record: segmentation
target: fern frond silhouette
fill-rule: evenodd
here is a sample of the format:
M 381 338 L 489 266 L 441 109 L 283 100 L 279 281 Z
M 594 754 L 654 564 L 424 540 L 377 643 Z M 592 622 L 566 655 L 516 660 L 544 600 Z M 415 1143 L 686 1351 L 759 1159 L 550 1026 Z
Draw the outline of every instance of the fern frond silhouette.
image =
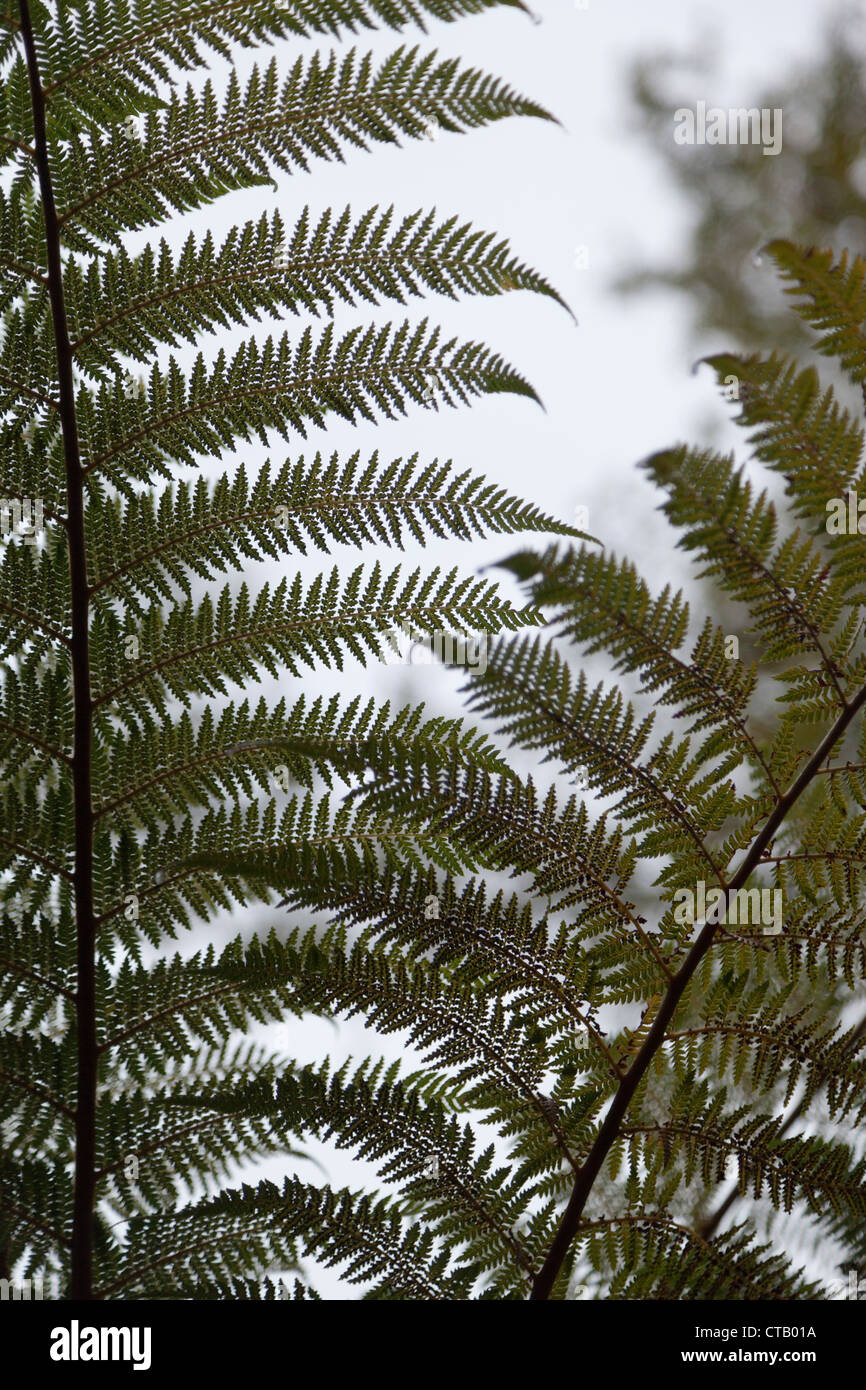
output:
M 299 1137 L 316 1136 L 378 1165 L 380 1189 L 309 1194 L 301 1252 L 364 1285 L 367 1299 L 567 1299 L 577 1285 L 599 1298 L 805 1300 L 825 1298 L 837 1272 L 861 1261 L 866 1172 L 856 1133 L 866 1111 L 863 908 L 866 855 L 866 649 L 862 627 L 860 496 L 866 500 L 862 427 L 815 372 L 783 357 L 719 355 L 709 360 L 721 386 L 737 376 L 740 415 L 758 464 L 781 476 L 787 495 L 732 458 L 679 444 L 644 461 L 683 548 L 739 613 L 738 631 L 727 632 L 670 587 L 654 590 L 632 561 L 587 543 L 518 551 L 504 562 L 551 630 L 501 636 L 467 686 L 468 708 L 521 755 L 512 770 L 406 758 L 353 789 L 343 815 L 424 827 L 463 862 L 460 873 L 400 855 L 347 865 L 322 819 L 321 854 L 342 856 L 326 891 L 295 845 L 277 859 L 250 842 L 217 861 L 245 880 L 279 864 L 288 909 L 326 912 L 331 925 L 273 937 L 251 961 L 237 942 L 209 967 L 218 981 L 258 992 L 282 983 L 297 1010 L 362 1016 L 370 1030 L 372 1061 L 298 1067 L 275 1083 L 181 1101 L 195 1115 L 267 1114 Z M 777 242 L 768 248 L 827 352 L 860 384 L 863 265 Z M 810 1234 L 825 1272 L 816 1278 L 792 1248 L 792 1222 Z M 375 1060 L 375 1038 L 397 1032 L 412 1062 Z M 295 1181 L 265 1195 L 270 1210 L 296 1213 Z M 607 658 L 612 676 L 592 682 L 577 655 Z M 382 1263 L 379 1221 L 392 1221 L 393 1258 Z M 738 632 L 760 655 L 749 668 L 738 659 Z M 235 1199 L 255 1214 L 263 1193 L 249 1188 Z M 772 720 L 766 719 L 766 684 L 776 692 Z
M 386 1234 L 398 1219 L 389 1205 L 316 1190 L 300 1179 L 236 1192 L 230 1183 L 268 1154 L 303 1169 L 304 1155 L 259 1102 L 281 1078 L 292 1085 L 291 1060 L 247 1038 L 250 1028 L 301 1013 L 287 942 L 249 954 L 240 983 L 227 979 L 238 951 L 169 955 L 171 940 L 229 909 L 272 900 L 296 878 L 327 893 L 372 871 L 461 874 L 472 858 L 436 817 L 346 800 L 346 791 L 409 769 L 418 780 L 469 770 L 509 780 L 514 776 L 492 741 L 463 721 L 359 696 L 326 698 L 300 686 L 309 672 L 379 664 L 393 628 L 422 641 L 448 631 L 487 635 L 539 624 L 543 616 L 477 574 L 372 561 L 259 585 L 231 582 L 248 564 L 346 547 L 421 548 L 430 540 L 540 531 L 580 535 L 482 477 L 438 459 L 298 454 L 299 440 L 337 415 L 355 424 L 450 407 L 502 391 L 537 400 L 531 384 L 493 349 L 454 337 L 412 309 L 413 300 L 526 291 L 564 302 L 499 236 L 432 209 L 302 210 L 293 224 L 261 211 L 222 239 L 191 233 L 178 249 L 152 237 L 133 255 L 127 239 L 233 192 L 275 186 L 275 177 L 438 130 L 455 135 L 508 117 L 549 115 L 499 79 L 406 43 L 380 59 L 346 44 L 371 29 L 422 30 L 520 0 L 325 0 L 237 5 L 89 0 L 60 8 L 26 0 L 1 9 L 3 190 L 0 196 L 0 435 L 3 461 L 0 569 L 0 747 L 4 764 L 0 842 L 2 1174 L 0 1181 L 0 1277 L 58 1276 L 61 1297 L 273 1297 L 273 1271 L 298 1269 L 299 1235 L 271 1214 L 282 1201 L 308 1226 L 314 1208 L 338 1226 L 358 1270 L 372 1268 L 362 1233 Z M 279 55 L 240 78 L 185 85 L 208 57 L 320 34 L 335 47 L 282 65 Z M 190 470 L 282 435 L 293 452 L 256 470 L 238 460 L 209 481 Z M 422 1289 L 469 1287 L 460 1277 L 427 1275 L 432 1235 L 401 1258 Z M 231 329 L 300 316 L 324 321 L 226 348 L 221 339 Z M 405 306 L 407 318 L 334 330 L 333 309 Z M 190 1117 L 183 1104 L 229 1090 L 249 1103 Z M 249 693 L 266 676 L 280 677 L 292 693 L 272 703 Z M 219 1242 L 209 1256 L 180 1255 L 192 1229 Z M 249 861 L 242 879 L 226 861 L 241 851 Z M 296 1297 L 316 1297 L 299 1279 Z
M 83 3 L 59 11 L 22 0 L 2 8 L 4 190 L 0 210 L 2 452 L 0 950 L 2 964 L 0 1277 L 59 1272 L 67 1298 L 271 1299 L 289 1272 L 295 1300 L 318 1300 L 316 1266 L 335 1268 L 369 1300 L 562 1300 L 579 1284 L 601 1298 L 779 1300 L 824 1298 L 834 1250 L 862 1262 L 866 1175 L 856 1130 L 866 1112 L 863 910 L 866 662 L 862 615 L 863 426 L 815 370 L 776 354 L 709 358 L 721 383 L 734 375 L 755 464 L 774 474 L 762 490 L 735 458 L 681 444 L 644 460 L 680 545 L 737 611 L 758 661 L 740 664 L 737 636 L 596 543 L 449 461 L 314 454 L 198 479 L 184 475 L 205 459 L 344 419 L 367 423 L 418 408 L 452 406 L 498 391 L 535 399 L 533 386 L 491 348 L 451 338 L 425 318 L 333 331 L 333 307 L 524 290 L 560 299 L 501 239 L 433 211 L 303 211 L 294 226 L 260 214 L 216 244 L 208 235 L 126 251 L 126 235 L 359 148 L 546 111 L 496 79 L 407 45 L 382 59 L 343 49 L 193 87 L 178 82 L 214 53 L 320 33 L 339 45 L 376 26 L 400 30 L 492 9 L 497 0 L 329 0 L 232 6 Z M 378 663 L 396 627 L 418 640 L 460 628 L 492 639 L 466 690 L 471 721 L 300 687 L 310 673 Z M 519 532 L 567 537 L 502 562 L 525 590 L 518 604 L 487 577 L 372 561 L 261 585 L 231 582 L 251 561 Z M 768 248 L 817 344 L 863 391 L 863 262 L 776 241 Z M 255 1026 L 311 1017 L 364 1019 L 371 1056 L 305 1065 L 253 1040 Z M 188 951 L 170 947 L 193 927 L 255 902 L 280 908 L 269 930 Z M 304 1164 L 311 1141 L 346 1150 L 377 1169 L 379 1182 L 335 1187 Z M 225 351 L 222 332 L 288 314 L 324 320 Z M 795 1219 L 813 1234 L 827 1273 L 807 1274 L 784 1236 Z M 289 681 L 290 693 L 272 704 L 249 689 L 269 675 Z M 216 351 L 184 368 L 178 350 L 208 334 Z M 257 1162 L 282 1159 L 282 1181 L 254 1180 Z M 773 719 L 754 717 L 756 691 L 775 690 Z M 388 1062 L 385 1037 L 409 1056 Z

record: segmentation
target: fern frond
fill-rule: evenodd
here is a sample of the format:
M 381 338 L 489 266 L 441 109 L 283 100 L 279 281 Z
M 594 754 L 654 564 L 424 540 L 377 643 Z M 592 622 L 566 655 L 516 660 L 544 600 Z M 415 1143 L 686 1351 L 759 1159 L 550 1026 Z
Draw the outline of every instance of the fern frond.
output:
M 305 37 L 315 34 L 341 35 L 384 26 L 398 30 L 411 24 L 425 32 L 424 12 L 445 23 L 501 5 L 526 11 L 521 0 L 340 0 L 338 7 L 330 0 L 248 0 L 224 0 L 216 5 L 193 0 L 170 3 L 166 0 L 140 0 L 133 10 L 121 0 L 92 0 L 75 6 L 74 15 L 61 10 L 55 18 L 56 30 L 45 34 L 46 91 L 54 106 L 62 99 L 93 118 L 117 118 L 157 90 L 157 82 L 171 79 L 173 68 L 185 72 L 203 65 L 207 48 L 225 58 L 231 58 L 234 44 L 249 47 L 290 35 Z
M 95 479 L 105 479 L 129 494 L 129 479 L 151 482 L 154 474 L 171 477 L 169 460 L 194 465 L 202 452 L 233 448 L 238 437 L 248 443 L 255 434 L 267 446 L 267 430 L 296 431 L 304 438 L 308 422 L 321 427 L 333 412 L 355 424 L 358 419 L 375 420 L 375 409 L 391 419 L 406 413 L 407 403 L 425 404 L 431 374 L 437 378 L 442 402 L 452 406 L 486 393 L 512 393 L 538 400 L 531 386 L 499 356 L 477 343 L 440 342 L 440 331 L 422 323 L 352 329 L 337 342 L 330 323 L 315 342 L 309 328 L 294 346 L 287 336 L 258 345 L 253 339 L 239 349 L 229 363 L 221 352 L 209 372 L 200 354 L 187 382 L 174 359 L 165 373 L 153 366 L 145 397 L 128 397 L 120 381 L 95 395 L 86 387 L 79 393 L 78 406 L 86 455 L 85 473 L 91 488 Z
M 144 612 L 138 593 L 155 604 L 173 596 L 177 587 L 189 595 L 192 574 L 208 580 L 242 562 L 293 553 L 307 554 L 310 545 L 326 552 L 331 541 L 357 547 L 378 543 L 403 549 L 407 537 L 423 546 L 428 535 L 460 538 L 536 530 L 580 534 L 469 471 L 455 474 L 452 462 L 419 465 L 417 455 L 383 465 L 375 452 L 364 466 L 357 452 L 342 464 L 336 454 L 326 462 L 319 453 L 312 461 L 287 459 L 273 477 L 267 462 L 251 487 L 243 465 L 209 485 L 205 480 L 168 486 L 157 499 L 148 493 L 115 499 L 94 495 L 88 511 L 94 550 L 94 594 L 118 595 L 140 615 Z
M 866 338 L 863 327 L 866 316 L 866 266 L 861 258 L 844 252 L 836 262 L 832 251 L 800 247 L 784 240 L 777 240 L 768 244 L 767 251 L 779 268 L 782 278 L 788 282 L 785 292 L 795 300 L 798 312 L 818 332 L 817 351 L 836 358 L 855 384 L 862 386 L 866 378 Z
M 221 101 L 209 79 L 198 92 L 189 86 L 181 97 L 173 92 L 164 112 L 148 112 L 138 141 L 116 131 L 94 132 L 87 141 L 76 134 L 56 152 L 55 169 L 61 228 L 70 246 L 89 252 L 101 244 L 119 245 L 121 234 L 152 224 L 155 210 L 162 216 L 200 208 L 227 191 L 272 183 L 274 167 L 288 173 L 308 170 L 310 157 L 343 161 L 346 146 L 367 150 L 372 142 L 399 143 L 399 137 L 420 138 L 433 121 L 446 131 L 461 132 L 509 117 L 524 116 L 552 119 L 542 106 L 515 93 L 506 83 L 433 53 L 399 47 L 377 66 L 372 55 L 351 50 L 343 56 L 298 58 L 281 86 L 275 58 L 265 70 L 253 66 L 244 91 L 233 72 Z
M 82 267 L 71 263 L 66 285 L 73 330 L 72 350 L 83 369 L 97 373 L 112 369 L 118 353 L 146 362 L 152 357 L 154 343 L 197 342 L 203 332 L 268 315 L 332 312 L 335 302 L 376 304 L 436 293 L 455 299 L 461 294 L 495 295 L 524 289 L 564 302 L 550 284 L 511 253 L 507 243 L 451 218 L 438 221 L 435 212 L 414 212 L 397 223 L 393 206 L 381 213 L 376 206 L 355 219 L 348 207 L 338 216 L 328 210 L 314 223 L 306 207 L 288 239 L 280 213 L 232 229 L 219 249 L 208 232 L 199 243 L 192 233 L 176 256 L 164 240 L 133 258 L 122 248 Z

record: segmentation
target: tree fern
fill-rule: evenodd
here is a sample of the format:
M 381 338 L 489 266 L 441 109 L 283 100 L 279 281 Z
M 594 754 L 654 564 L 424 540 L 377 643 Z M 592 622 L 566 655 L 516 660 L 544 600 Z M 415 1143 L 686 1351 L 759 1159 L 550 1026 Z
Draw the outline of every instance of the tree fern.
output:
M 487 346 L 450 337 L 425 317 L 333 330 L 333 307 L 528 290 L 558 300 L 555 290 L 494 235 L 432 210 L 302 211 L 293 226 L 262 213 L 216 241 L 191 234 L 178 252 L 163 238 L 131 254 L 127 235 L 330 158 L 422 135 L 431 123 L 456 134 L 506 117 L 547 113 L 497 79 L 413 46 L 378 60 L 343 42 L 369 28 L 420 29 L 518 0 L 325 0 L 211 5 L 93 0 L 62 6 L 20 0 L 0 12 L 5 80 L 0 126 L 5 177 L 0 205 L 1 372 L 4 542 L 0 556 L 0 748 L 5 766 L 0 854 L 3 1146 L 0 1198 L 0 1276 L 57 1271 L 65 1297 L 126 1298 L 154 1288 L 183 1297 L 273 1297 L 272 1271 L 297 1268 L 298 1233 L 273 1218 L 274 1203 L 320 1212 L 341 1236 L 357 1270 L 385 1268 L 364 1241 L 385 1242 L 400 1220 L 399 1204 L 315 1191 L 299 1179 L 236 1192 L 229 1179 L 267 1154 L 298 1158 L 292 1138 L 257 1101 L 292 1065 L 244 1035 L 302 1009 L 286 973 L 289 945 L 277 947 L 266 985 L 254 952 L 240 984 L 223 979 L 238 951 L 168 955 L 170 939 L 236 905 L 268 900 L 295 877 L 327 894 L 373 870 L 461 873 L 473 857 L 437 818 L 345 800 L 346 788 L 410 769 L 418 780 L 461 769 L 512 779 L 492 741 L 462 722 L 359 697 L 324 699 L 299 688 L 271 705 L 248 690 L 268 674 L 295 682 L 309 671 L 380 662 L 387 633 L 402 624 L 421 637 L 451 629 L 487 634 L 538 624 L 542 616 L 476 575 L 375 562 L 257 587 L 229 580 L 247 564 L 342 546 L 399 548 L 437 538 L 569 529 L 449 461 L 297 455 L 298 438 L 333 415 L 368 423 L 421 408 L 453 406 L 496 391 L 536 398 L 525 378 Z M 341 46 L 303 58 L 253 67 L 247 80 L 181 85 L 209 56 L 319 33 Z M 267 448 L 282 434 L 294 452 L 254 473 L 238 464 L 208 482 L 188 470 L 256 439 Z M 248 338 L 230 354 L 219 341 L 226 329 L 290 315 L 324 318 L 323 327 Z M 470 1276 L 428 1272 L 433 1235 L 399 1257 L 419 1289 L 464 1290 Z M 186 1116 L 184 1098 L 224 1091 L 251 1098 L 246 1108 Z M 172 1262 L 194 1228 L 221 1252 Z M 185 368 L 174 352 L 207 336 L 215 348 Z M 240 847 L 250 858 L 242 879 L 222 859 Z M 317 1297 L 299 1280 L 296 1297 Z
M 862 639 L 860 535 L 828 532 L 826 502 L 841 488 L 864 488 L 861 429 L 814 372 L 778 356 L 712 358 L 720 386 L 733 371 L 756 462 L 783 476 L 786 500 L 734 459 L 680 445 L 644 461 L 682 546 L 737 608 L 765 669 L 743 667 L 728 633 L 669 588 L 654 591 L 632 562 L 589 544 L 520 551 L 505 562 L 550 621 L 552 634 L 501 637 L 467 688 L 470 708 L 540 765 L 531 780 L 491 766 L 402 760 L 353 790 L 350 814 L 423 825 L 462 860 L 462 872 L 413 862 L 398 846 L 383 860 L 346 860 L 323 819 L 319 853 L 340 858 L 328 890 L 299 842 L 276 853 L 252 841 L 215 860 L 244 879 L 272 870 L 299 925 L 245 955 L 237 942 L 208 967 L 216 981 L 257 992 L 282 984 L 296 1009 L 363 1016 L 373 1036 L 397 1031 L 417 1062 L 298 1066 L 275 1082 L 190 1096 L 178 1103 L 195 1115 L 267 1115 L 296 1134 L 332 1142 L 379 1166 L 381 1189 L 329 1194 L 313 1183 L 299 1214 L 297 1188 L 246 1190 L 235 1199 L 255 1214 L 263 1201 L 301 1235 L 301 1252 L 337 1266 L 372 1299 L 565 1299 L 576 1280 L 599 1298 L 809 1300 L 828 1298 L 841 1250 L 843 1270 L 861 1260 L 866 1188 L 859 1130 L 866 1107 L 862 997 L 866 666 Z M 817 345 L 859 382 L 862 264 L 778 243 L 768 249 L 819 334 Z M 758 675 L 776 687 L 774 723 L 753 719 Z M 606 657 L 620 679 L 593 682 L 574 652 Z M 394 1258 L 380 1263 L 380 1221 L 393 1219 Z M 328 930 L 303 928 L 307 909 L 328 912 Z
M 828 505 L 865 489 L 861 426 L 811 368 L 777 354 L 711 358 L 720 380 L 736 375 L 752 463 L 680 445 L 644 461 L 682 546 L 740 614 L 760 661 L 744 669 L 732 634 L 591 541 L 516 552 L 504 565 L 526 588 L 518 607 L 485 577 L 372 564 L 259 587 L 225 581 L 247 563 L 320 549 L 563 528 L 492 484 L 438 461 L 291 457 L 251 478 L 240 466 L 208 482 L 177 475 L 207 456 L 343 418 L 369 421 L 426 405 L 434 372 L 439 406 L 502 390 L 533 397 L 525 378 L 484 345 L 454 341 L 425 319 L 332 331 L 334 304 L 553 289 L 493 237 L 437 214 L 339 211 L 289 227 L 259 215 L 216 248 L 209 237 L 127 253 L 126 234 L 357 147 L 543 110 L 495 80 L 407 46 L 379 63 L 352 50 L 255 70 L 246 83 L 180 89 L 173 76 L 233 47 L 322 32 L 337 42 L 376 24 L 398 29 L 488 8 L 486 0 L 318 0 L 298 5 L 32 5 L 4 7 L 2 358 L 4 494 L 16 531 L 2 551 L 2 900 L 4 1145 L 1 1188 L 3 1277 L 61 1269 L 69 1297 L 271 1300 L 288 1274 L 297 1300 L 318 1299 L 316 1264 L 335 1268 L 369 1300 L 561 1299 L 579 1282 L 600 1298 L 783 1300 L 824 1298 L 834 1255 L 862 1261 L 866 1186 L 858 1127 L 866 1110 L 863 919 L 866 656 L 862 635 L 861 532 L 827 527 Z M 377 701 L 298 690 L 272 705 L 247 693 L 253 680 L 377 662 L 395 624 L 422 636 L 448 627 L 500 635 L 466 689 L 482 727 Z M 824 354 L 863 387 L 863 262 L 775 242 L 769 249 Z M 254 1026 L 310 1016 L 363 1018 L 372 1055 L 305 1066 L 251 1039 Z M 322 316 L 324 328 L 249 341 L 182 368 L 179 346 L 284 311 Z M 238 905 L 281 902 L 269 932 L 170 954 L 170 940 Z M 310 1179 L 298 1156 L 311 1141 L 347 1150 L 379 1171 L 376 1185 Z M 794 1220 L 813 1240 L 822 1279 L 790 1247 Z M 759 679 L 776 688 L 774 721 L 753 716 Z M 281 1154 L 282 1179 L 255 1181 L 255 1162 Z M 388 1063 L 378 1038 L 395 1037 L 412 1059 Z M 757 491 L 756 465 L 779 475 Z

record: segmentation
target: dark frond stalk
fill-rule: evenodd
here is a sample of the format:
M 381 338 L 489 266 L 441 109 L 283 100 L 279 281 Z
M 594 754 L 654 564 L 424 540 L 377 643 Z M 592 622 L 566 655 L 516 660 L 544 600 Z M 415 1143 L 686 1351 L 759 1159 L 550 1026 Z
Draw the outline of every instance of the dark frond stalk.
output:
M 19 0 L 21 31 L 27 65 L 34 128 L 35 156 L 44 218 L 49 297 L 54 331 L 67 492 L 67 530 L 71 594 L 71 658 L 74 704 L 74 738 L 72 768 L 74 806 L 74 882 L 77 953 L 76 1019 L 77 1029 L 77 1097 L 75 1115 L 75 1163 L 70 1281 L 70 1297 L 75 1300 L 92 1299 L 92 1230 L 95 1193 L 95 1128 L 97 1067 L 95 977 L 95 923 L 93 881 L 93 822 L 91 784 L 91 698 L 88 620 L 89 603 L 84 516 L 84 488 L 77 429 L 72 359 L 64 297 L 60 233 L 49 163 L 45 104 L 28 0 Z
M 641 1048 L 619 1087 L 591 1149 L 577 1176 L 572 1193 L 549 1252 L 533 1285 L 530 1302 L 548 1299 L 571 1244 L 577 1232 L 583 1211 L 595 1181 L 620 1131 L 625 1114 L 639 1084 L 661 1044 L 681 996 L 713 941 L 722 907 L 721 901 L 712 912 L 668 988 L 658 1013 Z M 732 879 L 724 887 L 728 893 L 743 887 L 794 805 L 830 756 L 839 739 L 866 702 L 865 684 L 851 702 L 844 701 L 844 708 L 805 766 L 775 807 Z

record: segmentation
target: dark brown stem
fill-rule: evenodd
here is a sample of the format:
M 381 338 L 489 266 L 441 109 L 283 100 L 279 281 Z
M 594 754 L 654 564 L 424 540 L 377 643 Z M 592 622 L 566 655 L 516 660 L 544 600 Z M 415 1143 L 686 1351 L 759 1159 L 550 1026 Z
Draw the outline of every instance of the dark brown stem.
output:
M 548 1299 L 578 1228 L 585 1205 L 597 1176 L 620 1130 L 625 1114 L 639 1084 L 662 1042 L 681 996 L 712 943 L 723 907 L 724 898 L 709 917 L 668 989 L 658 1013 L 642 1047 L 618 1089 L 591 1149 L 579 1172 L 552 1246 L 534 1283 L 529 1300 L 539 1301 Z M 852 702 L 847 703 L 831 728 L 801 772 L 778 802 L 728 886 L 729 891 L 736 891 L 745 884 L 790 811 L 866 701 L 865 685 Z
M 49 297 L 54 332 L 67 493 L 67 528 L 71 599 L 71 657 L 74 704 L 74 737 L 72 763 L 75 851 L 74 870 L 77 952 L 77 1098 L 75 1114 L 74 1184 L 70 1284 L 70 1297 L 76 1301 L 93 1298 L 92 1244 L 95 1191 L 95 1130 L 97 1062 L 95 978 L 95 920 L 93 886 L 93 823 L 91 781 L 91 705 L 89 639 L 89 596 L 87 580 L 83 477 L 78 438 L 72 356 L 64 297 L 60 231 L 49 162 L 45 103 L 28 0 L 19 0 L 20 28 L 27 65 L 34 129 L 35 157 L 44 217 Z

